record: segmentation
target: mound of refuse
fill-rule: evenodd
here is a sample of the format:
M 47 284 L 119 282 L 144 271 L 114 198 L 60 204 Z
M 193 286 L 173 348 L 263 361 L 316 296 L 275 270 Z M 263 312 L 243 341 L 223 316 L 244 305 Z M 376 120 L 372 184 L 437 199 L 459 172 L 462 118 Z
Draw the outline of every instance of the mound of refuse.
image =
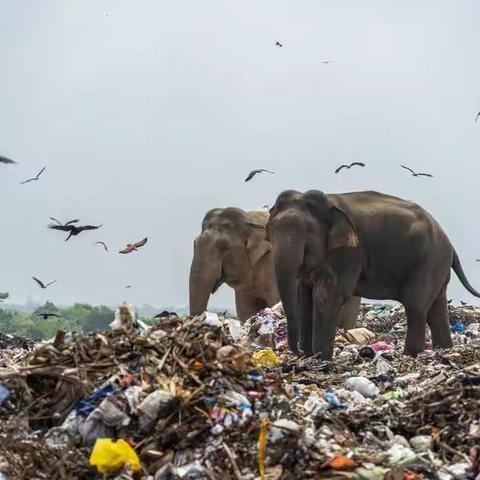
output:
M 334 361 L 295 357 L 289 352 L 286 337 L 286 322 L 280 305 L 264 310 L 244 323 L 210 313 L 194 318 L 181 318 L 171 313 L 149 327 L 138 321 L 132 308 L 124 304 L 118 310 L 110 331 L 86 335 L 74 335 L 62 332 L 19 357 L 9 356 L 0 367 L 0 479 L 94 479 L 98 478 L 168 480 L 187 479 L 278 480 L 282 479 L 437 480 L 480 479 L 480 310 L 473 307 L 450 308 L 455 348 L 433 352 L 427 343 L 426 351 L 414 359 L 402 355 L 406 318 L 402 307 L 363 305 L 358 328 L 337 333 Z

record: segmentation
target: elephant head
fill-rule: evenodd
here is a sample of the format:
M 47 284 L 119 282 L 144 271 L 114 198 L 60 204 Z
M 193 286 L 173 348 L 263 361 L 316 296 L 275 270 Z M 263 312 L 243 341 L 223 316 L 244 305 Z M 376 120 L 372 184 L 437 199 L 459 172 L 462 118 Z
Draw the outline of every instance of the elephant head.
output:
M 237 208 L 217 208 L 208 212 L 203 221 L 201 234 L 195 239 L 193 260 L 191 266 L 189 283 L 190 305 L 190 315 L 202 314 L 207 308 L 209 296 L 213 293 L 224 283 L 234 288 L 238 288 L 249 281 L 253 268 L 265 254 L 271 250 L 271 245 L 265 238 L 265 226 L 268 220 L 268 212 L 246 212 Z
M 271 241 L 278 289 L 288 320 L 288 333 L 290 349 L 298 352 L 297 347 L 302 320 L 300 316 L 304 315 L 302 308 L 298 308 L 298 281 L 299 277 L 311 284 L 318 283 L 315 276 L 321 271 L 328 270 L 329 274 L 323 282 L 326 286 L 324 292 L 326 298 L 332 290 L 337 290 L 337 282 L 343 281 L 335 275 L 336 263 L 352 262 L 352 272 L 359 272 L 358 255 L 352 258 L 350 253 L 357 250 L 359 240 L 355 226 L 346 212 L 332 202 L 330 198 L 321 191 L 311 190 L 305 193 L 289 190 L 281 193 L 270 212 L 270 217 L 267 227 L 267 238 Z M 335 264 L 325 268 L 327 260 L 335 258 Z M 339 309 L 348 296 L 353 294 L 353 291 L 347 293 L 346 298 L 340 301 Z

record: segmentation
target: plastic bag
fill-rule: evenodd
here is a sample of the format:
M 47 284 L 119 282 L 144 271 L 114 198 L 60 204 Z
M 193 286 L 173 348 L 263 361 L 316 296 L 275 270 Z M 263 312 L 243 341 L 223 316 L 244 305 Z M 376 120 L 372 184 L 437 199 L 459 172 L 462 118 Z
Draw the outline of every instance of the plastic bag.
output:
M 260 366 L 275 366 L 280 364 L 280 360 L 276 354 L 272 349 L 265 349 L 255 352 L 252 356 L 252 358 L 255 363 Z
M 99 472 L 104 473 L 113 472 L 122 468 L 126 465 L 134 472 L 140 470 L 140 461 L 134 449 L 124 440 L 120 439 L 115 442 L 109 438 L 102 438 L 97 439 L 92 451 L 90 458 L 90 463 L 92 466 L 96 466 Z

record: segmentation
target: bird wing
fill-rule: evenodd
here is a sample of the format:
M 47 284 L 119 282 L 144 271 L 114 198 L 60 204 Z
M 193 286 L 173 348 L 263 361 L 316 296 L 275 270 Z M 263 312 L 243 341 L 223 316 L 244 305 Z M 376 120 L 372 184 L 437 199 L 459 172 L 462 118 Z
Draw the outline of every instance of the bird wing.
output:
M 409 171 L 413 174 L 415 174 L 415 172 L 410 168 L 406 166 L 402 165 L 400 165 L 401 167 Z
M 251 171 L 248 175 L 245 180 L 245 182 L 247 182 L 253 178 L 258 172 L 257 170 L 252 170 L 254 171 Z
M 35 277 L 32 277 L 32 278 L 41 288 L 45 288 L 45 286 L 42 281 Z
M 20 184 L 25 184 L 30 182 L 36 180 L 36 178 L 30 178 L 30 179 L 20 182 Z
M 55 280 L 50 282 L 45 286 L 47 287 L 55 283 L 56 283 L 57 280 Z
M 64 225 L 70 225 L 76 223 L 80 222 L 79 221 L 79 219 L 73 219 L 75 220 L 71 220 L 65 223 L 67 224 Z
M 48 217 L 53 221 L 54 221 L 60 225 L 64 225 L 62 223 L 53 217 Z
M 349 166 L 356 166 L 365 167 L 365 164 L 362 162 L 354 162 Z
M 267 173 L 274 174 L 274 172 L 266 169 L 260 169 L 259 172 L 263 173 Z
M 119 251 L 120 254 L 127 254 L 133 251 L 134 247 L 135 246 L 131 244 L 127 244 L 127 245 L 124 249 Z
M 88 230 L 94 230 L 99 228 L 104 224 L 96 226 L 92 225 L 88 225 L 80 226 L 77 228 L 81 231 Z
M 6 157 L 0 156 L 0 163 L 9 164 L 16 164 L 17 162 Z
M 433 177 L 433 175 L 426 173 L 418 173 L 417 176 L 420 176 Z
M 48 313 L 47 316 L 50 317 L 60 317 L 60 315 L 52 313 Z
M 336 174 L 340 172 L 342 169 L 346 168 L 350 168 L 350 166 L 348 165 L 342 165 L 340 166 L 336 169 L 334 173 Z
M 38 179 L 43 172 L 45 171 L 46 167 L 45 165 L 39 172 L 36 176 L 35 178 Z
M 475 123 L 477 121 L 480 116 L 480 111 L 479 111 L 475 119 Z
M 134 247 L 138 248 L 143 246 L 147 243 L 148 239 L 148 237 L 145 237 L 145 238 L 138 242 L 134 244 Z
M 105 243 L 101 241 L 97 241 L 96 244 L 98 244 L 102 245 L 107 252 L 108 252 L 108 248 L 106 244 Z
M 46 226 L 50 229 L 53 229 L 63 231 L 71 231 L 74 227 L 70 225 L 60 225 L 50 224 Z

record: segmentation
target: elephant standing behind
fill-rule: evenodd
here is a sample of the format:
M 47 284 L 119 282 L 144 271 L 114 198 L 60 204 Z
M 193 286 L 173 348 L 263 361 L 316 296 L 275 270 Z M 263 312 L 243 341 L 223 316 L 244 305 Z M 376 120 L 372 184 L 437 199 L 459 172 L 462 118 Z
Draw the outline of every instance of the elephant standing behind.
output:
M 407 317 L 406 354 L 415 355 L 425 349 L 426 323 L 430 326 L 434 348 L 446 348 L 452 345 L 448 317 L 446 290 L 452 267 L 466 289 L 475 296 L 480 297 L 466 279 L 458 257 L 446 234 L 432 216 L 416 204 L 377 192 L 359 192 L 327 195 L 317 190 L 310 190 L 305 193 L 289 190 L 280 194 L 272 210 L 266 234 L 272 242 L 277 283 L 288 321 L 288 337 L 290 348 L 297 353 L 301 350 L 308 354 L 317 353 L 329 360 L 333 354 L 335 330 L 341 307 L 353 296 L 400 301 L 405 306 Z
M 238 208 L 215 208 L 206 214 L 202 223 L 202 231 L 194 243 L 194 254 L 191 266 L 189 283 L 190 315 L 202 314 L 207 308 L 209 298 L 224 282 L 234 289 L 237 315 L 239 319 L 244 320 L 266 307 L 270 307 L 281 301 L 276 284 L 273 258 L 271 252 L 272 247 L 265 237 L 265 227 L 269 219 L 269 212 L 247 212 Z M 345 328 L 355 327 L 361 298 L 354 298 L 345 309 L 345 316 L 340 320 Z

